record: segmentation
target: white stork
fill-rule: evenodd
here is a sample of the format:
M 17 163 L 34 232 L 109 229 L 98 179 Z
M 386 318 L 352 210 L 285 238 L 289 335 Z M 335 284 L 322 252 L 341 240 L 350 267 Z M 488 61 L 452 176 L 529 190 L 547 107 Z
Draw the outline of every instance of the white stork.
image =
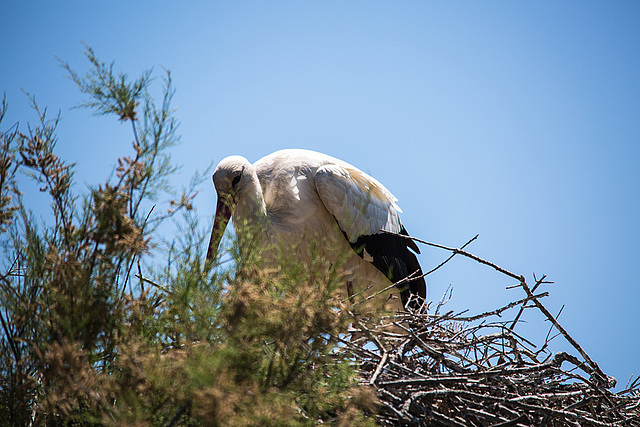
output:
M 397 199 L 377 180 L 348 163 L 321 153 L 300 149 L 287 149 L 275 152 L 252 164 L 242 156 L 230 156 L 220 162 L 213 175 L 218 200 L 207 260 L 214 258 L 224 230 L 231 216 L 236 227 L 242 224 L 262 225 L 267 240 L 294 245 L 321 237 L 328 248 L 323 253 L 329 260 L 341 253 L 350 253 L 343 266 L 349 278 L 347 285 L 347 294 L 359 293 L 371 295 L 408 276 L 418 278 L 391 289 L 382 298 L 387 298 L 385 305 L 388 309 L 402 310 L 413 295 L 419 296 L 411 301 L 423 301 L 426 297 L 426 285 L 416 256 L 411 250 L 420 253 L 413 240 L 397 236 L 408 235 L 399 218 L 400 209 L 396 203 Z M 398 235 L 388 234 L 384 230 Z

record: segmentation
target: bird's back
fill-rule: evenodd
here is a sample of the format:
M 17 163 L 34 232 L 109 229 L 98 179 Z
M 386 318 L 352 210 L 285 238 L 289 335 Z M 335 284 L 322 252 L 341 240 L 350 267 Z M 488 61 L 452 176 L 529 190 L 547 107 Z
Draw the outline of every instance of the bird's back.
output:
M 319 198 L 315 187 L 314 176 L 318 168 L 327 164 L 347 164 L 340 160 L 324 154 L 302 149 L 285 149 L 273 153 L 258 160 L 254 165 L 262 188 L 264 201 L 270 218 L 276 228 L 280 229 L 284 232 L 303 232 L 305 228 L 313 228 L 320 222 L 325 220 L 326 209 Z
M 397 280 L 420 268 L 415 255 L 410 252 L 406 245 L 414 243 L 391 235 L 366 236 L 383 229 L 397 233 L 405 232 L 397 215 L 401 211 L 395 203 L 397 199 L 378 181 L 346 162 L 325 154 L 302 149 L 284 149 L 271 154 L 257 161 L 254 165 L 262 186 L 264 199 L 274 232 L 279 234 L 279 238 L 294 244 L 301 239 L 322 239 L 321 246 L 334 254 L 325 254 L 331 257 L 337 253 L 346 254 L 344 267 L 353 273 L 356 289 L 362 290 L 367 288 L 379 290 L 389 285 L 389 279 L 383 271 L 393 265 L 393 279 Z M 345 209 L 351 210 L 351 214 L 368 211 L 356 205 L 366 199 L 370 205 L 369 215 L 377 211 L 378 218 L 368 218 L 374 226 L 362 236 L 361 225 L 351 223 L 339 212 Z M 355 252 L 367 238 L 370 252 L 391 250 L 391 256 L 375 256 L 375 260 L 364 260 L 362 253 L 358 256 Z M 340 177 L 327 177 L 327 173 L 344 170 L 351 184 L 342 182 L 343 188 Z M 319 169 L 321 173 L 319 178 L 331 180 L 320 183 L 315 181 Z M 395 308 L 403 308 L 396 293 L 397 304 Z M 358 201 L 350 191 L 360 192 Z M 416 292 L 412 288 L 410 292 L 424 295 L 424 290 Z M 389 248 L 376 248 L 377 242 Z M 420 280 L 419 288 L 424 288 L 424 280 Z M 403 293 L 403 300 L 408 296 L 408 291 Z

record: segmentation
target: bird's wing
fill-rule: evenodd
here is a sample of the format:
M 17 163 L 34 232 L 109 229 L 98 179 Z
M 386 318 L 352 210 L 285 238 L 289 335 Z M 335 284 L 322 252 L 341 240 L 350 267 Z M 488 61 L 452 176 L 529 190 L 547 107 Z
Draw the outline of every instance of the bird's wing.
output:
M 329 164 L 319 167 L 315 174 L 315 184 L 319 197 L 327 209 L 335 218 L 350 243 L 354 243 L 360 236 L 378 234 L 382 230 L 396 233 L 400 233 L 402 229 L 398 213 L 402 211 L 397 205 L 395 196 L 373 177 L 353 167 L 333 164 Z
M 355 168 L 342 165 L 329 164 L 319 168 L 315 175 L 315 184 L 319 197 L 329 212 L 334 216 L 350 245 L 361 258 L 371 263 L 395 284 L 413 273 L 417 278 L 400 286 L 402 301 L 405 307 L 412 293 L 419 296 L 418 304 L 426 298 L 426 284 L 416 256 L 409 248 L 419 254 L 419 249 L 413 240 L 405 238 L 400 235 L 408 235 L 399 218 L 400 209 L 396 203 L 397 199 L 380 183 L 372 177 Z M 380 231 L 389 231 L 398 235 L 387 234 Z

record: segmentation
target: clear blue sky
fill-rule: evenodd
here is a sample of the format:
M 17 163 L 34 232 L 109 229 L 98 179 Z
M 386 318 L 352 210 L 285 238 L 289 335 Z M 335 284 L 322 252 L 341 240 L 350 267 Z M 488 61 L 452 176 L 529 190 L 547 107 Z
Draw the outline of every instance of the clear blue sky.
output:
M 0 8 L 0 90 L 5 91 L 11 108 L 7 123 L 35 118 L 21 89 L 36 95 L 39 103 L 61 113 L 59 153 L 77 164 L 79 187 L 105 179 L 117 156 L 129 150 L 130 130 L 112 118 L 94 117 L 86 110 L 69 110 L 82 99 L 55 60 L 56 55 L 81 71 L 86 69 L 81 40 L 94 48 L 99 57 L 134 76 L 151 67 L 171 69 L 177 91 L 174 101 L 183 141 L 173 158 L 184 165 L 184 182 L 193 171 L 231 154 L 241 154 L 253 161 L 279 148 L 298 147 L 319 150 L 350 162 L 381 180 L 400 200 L 405 226 L 416 237 L 456 247 L 477 234 L 481 236 L 468 250 L 526 277 L 545 274 L 555 282 L 545 303 L 554 314 L 565 304 L 560 321 L 606 373 L 616 376 L 620 386 L 640 370 L 640 30 L 640 2 L 629 1 L 444 2 L 440 1 L 204 2 L 58 2 L 5 0 Z M 455 288 L 450 309 L 479 312 L 522 297 L 522 291 L 504 289 L 513 282 L 471 262 L 459 258 L 428 278 L 430 298 L 437 300 L 450 283 Z M 197 201 L 202 213 L 213 213 L 216 193 L 208 182 Z M 447 255 L 427 248 L 419 259 L 426 270 L 436 265 Z M 544 336 L 549 324 L 533 316 L 523 333 Z

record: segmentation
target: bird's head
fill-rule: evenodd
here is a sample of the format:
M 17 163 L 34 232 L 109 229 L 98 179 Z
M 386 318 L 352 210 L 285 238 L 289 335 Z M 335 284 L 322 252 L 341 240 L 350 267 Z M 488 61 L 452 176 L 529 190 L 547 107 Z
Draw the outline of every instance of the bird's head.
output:
M 248 160 L 240 156 L 229 156 L 221 161 L 216 168 L 213 175 L 213 180 L 216 190 L 218 198 L 214 223 L 207 255 L 207 260 L 211 261 L 214 257 L 227 224 L 239 201 L 246 195 L 249 184 L 252 175 L 255 174 L 253 166 Z

